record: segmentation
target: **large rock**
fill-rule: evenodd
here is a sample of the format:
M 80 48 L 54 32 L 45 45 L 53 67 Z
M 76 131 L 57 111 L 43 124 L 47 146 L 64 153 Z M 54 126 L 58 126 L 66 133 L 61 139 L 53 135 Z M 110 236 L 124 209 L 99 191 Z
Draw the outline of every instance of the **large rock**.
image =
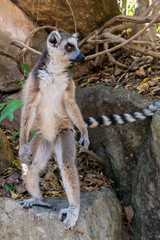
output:
M 32 21 L 14 4 L 9 0 L 1 0 L 0 17 L 0 67 L 1 71 L 0 80 L 0 92 L 11 92 L 20 89 L 22 85 L 17 85 L 22 79 L 24 74 L 19 70 L 21 66 L 17 66 L 17 55 L 19 50 L 20 49 L 10 44 L 11 41 L 16 40 L 24 42 L 26 38 L 31 31 L 35 29 L 35 27 Z M 43 31 L 36 34 L 31 43 L 31 45 L 37 49 L 42 50 L 44 44 L 48 34 Z M 34 54 L 30 52 L 24 58 L 25 63 L 31 68 L 39 56 Z
M 0 172 L 2 171 L 11 165 L 11 164 L 14 159 L 14 155 L 13 151 L 10 146 L 10 144 L 7 138 L 2 129 L 0 129 Z
M 147 137 L 148 127 L 151 120 L 140 121 L 140 120 L 134 123 L 129 123 L 122 126 L 120 125 L 105 127 L 100 127 L 92 129 L 89 129 L 89 133 L 91 144 L 91 148 L 101 156 L 101 157 L 106 159 L 107 165 L 106 173 L 113 179 L 116 181 L 117 185 L 126 191 L 131 189 L 132 181 L 132 173 L 133 169 L 136 165 L 136 159 L 135 155 L 141 148 Z M 116 89 L 102 85 L 93 87 L 85 88 L 81 89 L 77 87 L 77 101 L 82 111 L 84 117 L 91 116 L 110 115 L 108 114 L 114 113 L 118 114 L 128 112 L 136 111 L 140 110 L 149 104 L 149 101 L 144 99 L 137 93 L 133 91 L 127 91 L 122 88 Z
M 25 11 L 26 14 L 36 21 L 41 25 L 45 25 L 49 24 L 52 25 L 56 25 L 57 20 L 57 26 L 67 31 L 72 33 L 75 31 L 73 17 L 70 9 L 68 5 L 66 0 L 62 0 L 58 1 L 52 0 L 48 1 L 30 0 L 22 1 L 24 0 L 12 0 L 18 6 Z M 84 0 L 70 0 L 69 2 L 71 6 L 75 16 L 76 24 L 77 22 L 78 31 L 84 35 L 85 35 L 98 28 L 109 19 L 119 14 L 119 8 L 116 0 L 112 0 L 98 1 L 92 0 L 88 1 Z
M 119 125 L 107 127 L 100 127 L 89 130 L 89 134 L 91 143 L 90 146 L 95 152 L 106 160 L 107 165 L 106 170 L 106 174 L 114 180 L 118 195 L 125 205 L 132 205 L 135 211 L 133 227 L 133 240 L 149 240 L 158 239 L 160 232 L 159 204 L 160 200 L 160 121 L 160 113 L 157 112 L 151 120 L 151 118 L 144 121 L 139 121 L 121 126 Z M 83 116 L 91 116 L 104 115 L 112 113 L 119 113 L 139 111 L 146 107 L 150 102 L 137 93 L 124 90 L 123 88 L 115 89 L 102 85 L 98 86 L 81 89 L 77 89 L 77 100 L 82 110 Z
M 54 198 L 49 200 L 53 207 L 53 209 L 47 209 L 35 207 L 31 209 L 27 210 L 23 209 L 20 205 L 19 201 L 15 201 L 7 198 L 2 198 L 0 202 L 0 214 L 1 238 L 5 240 L 11 239 L 14 240 L 32 240 L 30 239 L 39 240 L 80 240 L 78 239 L 85 240 L 121 240 L 121 208 L 120 204 L 115 195 L 113 191 L 109 189 L 102 189 L 104 190 L 94 192 L 84 193 L 81 194 L 81 199 L 82 205 L 81 210 L 80 217 L 75 227 L 73 232 L 65 231 L 63 223 L 59 221 L 58 217 L 58 213 L 60 209 L 68 205 L 66 199 L 62 198 Z
M 132 201 L 134 206 L 136 210 L 135 215 L 136 220 L 134 226 L 134 230 L 135 234 L 133 240 L 141 239 L 142 240 L 149 240 L 158 239 L 160 235 L 160 219 L 159 215 L 160 197 L 160 112 L 157 112 L 153 118 L 151 125 L 150 133 L 148 139 L 142 148 L 138 158 L 137 166 L 134 172 L 135 174 L 133 180 Z

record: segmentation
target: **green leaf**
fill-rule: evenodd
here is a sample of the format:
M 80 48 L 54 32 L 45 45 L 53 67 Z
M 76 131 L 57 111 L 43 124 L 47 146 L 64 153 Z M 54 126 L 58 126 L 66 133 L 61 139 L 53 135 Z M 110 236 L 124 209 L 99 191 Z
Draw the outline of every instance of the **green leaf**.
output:
M 15 167 L 20 170 L 22 170 L 22 168 L 20 160 L 17 159 L 12 162 L 13 167 Z
M 20 82 L 16 84 L 19 85 L 24 84 L 27 79 L 23 80 Z
M 5 186 L 7 190 L 8 188 L 11 192 L 13 190 L 13 186 L 12 186 L 6 182 L 5 181 Z
M 1 113 L 0 122 L 3 120 L 8 116 L 11 122 L 14 118 L 13 113 L 23 105 L 23 103 L 21 99 L 17 99 L 15 100 L 11 98 L 8 98 L 11 103 L 6 106 Z
M 0 110 L 2 110 L 7 103 L 1 103 L 0 106 Z
M 55 184 L 56 186 L 60 186 L 60 183 L 56 182 Z
M 12 136 L 12 140 L 14 140 L 15 139 L 18 134 L 19 136 L 20 131 L 18 131 Z
M 31 128 L 30 135 L 31 140 L 34 136 L 35 134 L 35 131 L 32 129 Z
M 23 63 L 22 62 L 23 69 L 28 73 L 32 72 L 31 71 L 27 65 Z
M 10 97 L 8 97 L 8 99 L 10 102 L 14 102 L 15 100 Z

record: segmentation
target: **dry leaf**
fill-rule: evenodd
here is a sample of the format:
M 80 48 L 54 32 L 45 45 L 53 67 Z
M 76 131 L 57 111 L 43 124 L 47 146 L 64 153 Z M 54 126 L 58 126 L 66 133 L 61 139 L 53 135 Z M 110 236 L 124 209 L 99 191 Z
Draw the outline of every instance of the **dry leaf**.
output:
M 131 223 L 134 215 L 134 211 L 132 206 L 130 205 L 131 206 L 124 207 L 124 213 L 127 220 Z
M 143 79 L 144 80 L 139 83 L 142 84 L 151 79 L 150 77 L 147 77 Z
M 11 192 L 11 198 L 14 199 L 22 198 L 23 195 L 21 194 L 17 194 L 13 192 Z
M 21 194 L 25 192 L 26 192 L 26 187 L 23 185 L 21 184 L 16 187 L 16 192 L 17 194 Z
M 147 71 L 149 72 L 147 73 L 151 73 L 152 72 L 152 68 L 150 66 Z
M 137 87 L 138 92 L 141 93 L 146 91 L 147 89 L 148 91 L 149 85 L 148 83 L 145 83 Z
M 114 74 L 116 76 L 120 75 L 122 73 L 122 69 L 118 68 L 117 68 Z
M 143 66 L 142 66 L 139 68 L 140 69 L 136 71 L 136 74 L 139 75 L 146 75 L 146 74 L 144 70 Z

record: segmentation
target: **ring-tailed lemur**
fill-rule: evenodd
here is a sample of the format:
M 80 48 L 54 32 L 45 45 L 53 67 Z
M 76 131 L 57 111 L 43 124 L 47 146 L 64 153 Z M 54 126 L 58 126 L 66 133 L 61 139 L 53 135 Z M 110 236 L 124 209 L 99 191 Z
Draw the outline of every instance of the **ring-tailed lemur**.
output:
M 64 214 L 66 217 L 64 221 L 65 229 L 72 229 L 78 219 L 80 207 L 80 192 L 78 175 L 75 163 L 76 151 L 75 141 L 71 130 L 73 123 L 81 132 L 80 144 L 84 143 L 82 148 L 87 149 L 89 144 L 88 132 L 78 107 L 75 101 L 75 85 L 68 70 L 68 66 L 70 62 L 74 61 L 76 62 L 84 60 L 84 57 L 77 46 L 77 34 L 61 33 L 57 31 L 52 31 L 48 38 L 41 58 L 29 75 L 24 88 L 23 97 L 24 104 L 22 110 L 21 118 L 20 141 L 20 146 L 19 155 L 22 162 L 22 172 L 24 181 L 29 192 L 33 197 L 22 202 L 23 208 L 29 208 L 35 205 L 47 207 L 50 207 L 50 205 L 42 201 L 42 197 L 39 186 L 39 174 L 45 169 L 52 152 L 54 152 L 61 172 L 63 182 L 69 203 L 69 207 L 61 210 L 59 214 L 60 220 L 63 220 Z M 28 139 L 31 128 L 35 130 L 36 133 L 33 139 L 29 143 Z
M 76 223 L 79 215 L 80 205 L 80 194 L 79 181 L 77 171 L 75 164 L 76 150 L 75 141 L 71 130 L 74 124 L 81 132 L 80 144 L 83 144 L 83 149 L 87 149 L 89 144 L 87 126 L 92 127 L 100 125 L 109 125 L 115 122 L 121 124 L 127 121 L 132 121 L 138 118 L 142 119 L 146 116 L 153 115 L 154 111 L 158 110 L 155 103 L 155 108 L 150 106 L 149 110 L 145 110 L 141 113 L 106 116 L 94 118 L 88 118 L 84 121 L 75 100 L 75 85 L 68 71 L 68 63 L 74 61 L 83 61 L 84 57 L 77 46 L 77 34 L 60 33 L 57 31 L 52 31 L 48 37 L 42 56 L 29 75 L 24 88 L 23 97 L 24 104 L 22 109 L 20 135 L 20 146 L 19 155 L 22 162 L 22 175 L 27 188 L 32 197 L 31 199 L 24 200 L 22 204 L 24 208 L 29 208 L 35 205 L 46 207 L 50 207 L 50 205 L 42 201 L 42 197 L 39 186 L 39 174 L 45 169 L 52 152 L 54 152 L 61 172 L 63 182 L 69 203 L 69 207 L 61 210 L 59 214 L 60 220 L 63 220 L 63 215 L 67 216 L 64 221 L 65 229 L 72 229 Z M 31 129 L 34 129 L 36 133 L 33 139 L 29 143 L 29 134 Z

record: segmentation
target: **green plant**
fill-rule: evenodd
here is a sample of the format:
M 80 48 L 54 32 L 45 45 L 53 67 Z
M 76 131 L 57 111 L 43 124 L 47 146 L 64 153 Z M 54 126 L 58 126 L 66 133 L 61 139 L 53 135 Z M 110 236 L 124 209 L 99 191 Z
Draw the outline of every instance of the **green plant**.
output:
M 126 14 L 129 16 L 133 16 L 134 14 L 135 7 L 136 1 L 134 0 L 128 0 L 127 3 L 126 10 Z
M 8 117 L 10 120 L 11 122 L 14 118 L 13 113 L 23 105 L 23 103 L 21 99 L 17 99 L 15 100 L 9 97 L 8 98 L 10 102 L 9 104 L 5 103 L 2 103 L 0 106 L 0 110 L 2 110 L 0 118 L 0 122 L 6 118 L 8 115 Z
M 1 103 L 0 106 L 0 110 L 2 110 L 0 118 L 0 122 L 2 121 L 8 116 L 11 122 L 14 118 L 13 113 L 20 108 L 23 104 L 22 100 L 21 99 L 17 99 L 15 100 L 9 97 L 8 98 L 10 102 L 9 104 L 5 103 Z M 29 74 L 31 71 L 27 65 L 23 63 L 22 62 L 22 66 L 25 71 Z M 19 132 L 18 132 L 14 134 L 13 139 L 15 138 L 18 133 L 19 135 Z M 21 84 L 23 83 L 27 80 L 23 80 L 23 81 L 18 84 Z
M 4 120 L 7 116 L 11 122 L 14 118 L 14 115 L 13 115 L 15 111 L 19 109 L 23 104 L 22 100 L 20 99 L 13 99 L 9 97 L 8 96 L 8 100 L 11 102 L 9 104 L 5 103 L 0 103 L 0 110 L 2 111 L 0 117 L 0 122 Z M 22 62 L 22 66 L 25 71 L 29 74 L 31 71 L 27 65 L 23 63 Z M 14 140 L 15 139 L 18 134 L 19 136 L 20 131 L 17 132 L 13 135 L 12 140 Z M 31 139 L 34 135 L 33 130 L 31 133 Z M 22 80 L 24 81 L 21 81 L 18 85 L 23 83 L 27 80 Z
M 23 69 L 27 72 L 25 73 L 28 73 L 28 75 L 31 71 L 27 65 L 23 63 L 22 64 Z

